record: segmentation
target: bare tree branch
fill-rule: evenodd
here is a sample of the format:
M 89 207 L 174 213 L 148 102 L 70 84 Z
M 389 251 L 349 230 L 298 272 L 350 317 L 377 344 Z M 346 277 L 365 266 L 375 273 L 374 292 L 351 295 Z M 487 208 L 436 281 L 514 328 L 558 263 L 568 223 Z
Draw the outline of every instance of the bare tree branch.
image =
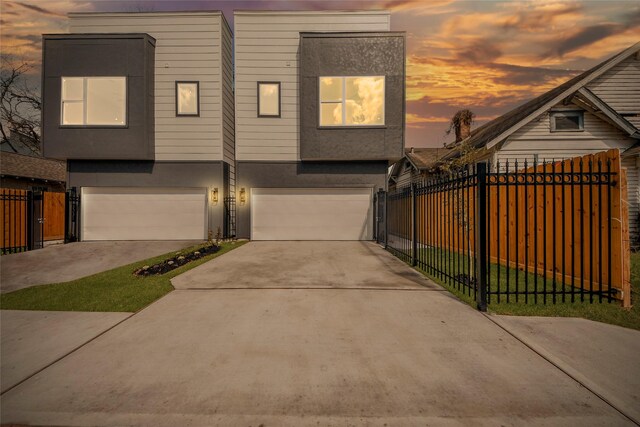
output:
M 41 96 L 29 83 L 26 76 L 34 67 L 25 61 L 20 61 L 8 55 L 1 55 L 0 60 L 1 64 L 0 71 L 0 143 L 7 144 L 16 152 L 15 141 L 10 141 L 10 136 L 18 138 L 20 142 L 36 153 L 40 153 L 41 149 L 41 118 L 40 114 L 42 107 Z

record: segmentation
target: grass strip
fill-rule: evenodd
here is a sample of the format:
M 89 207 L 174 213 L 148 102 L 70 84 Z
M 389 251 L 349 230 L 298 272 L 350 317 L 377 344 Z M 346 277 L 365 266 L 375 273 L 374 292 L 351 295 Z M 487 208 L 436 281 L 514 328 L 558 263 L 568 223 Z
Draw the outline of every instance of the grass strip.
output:
M 174 277 L 243 245 L 245 241 L 223 242 L 219 251 L 188 263 L 163 275 L 140 277 L 133 275 L 133 271 L 146 265 L 153 265 L 174 256 L 178 251 L 172 252 L 68 282 L 35 286 L 0 295 L 0 309 L 24 310 L 64 311 L 113 312 L 136 312 L 173 290 L 170 280 Z M 179 251 L 184 254 L 198 249 L 204 245 L 199 245 Z
M 492 264 L 490 276 L 490 287 L 493 292 L 499 287 L 503 293 L 498 304 L 496 295 L 491 295 L 488 311 L 493 314 L 552 317 L 578 317 L 633 329 L 640 330 L 640 305 L 637 301 L 640 284 L 640 253 L 631 253 L 631 282 L 632 300 L 636 303 L 629 309 L 622 308 L 618 302 L 614 301 L 610 303 L 604 301 L 600 303 L 597 296 L 594 296 L 594 303 L 589 303 L 589 296 L 585 294 L 585 301 L 581 302 L 579 296 L 579 289 L 575 289 L 576 295 L 576 302 L 571 302 L 570 298 L 571 286 L 565 286 L 565 302 L 561 302 L 561 295 L 556 295 L 556 301 L 554 305 L 551 295 L 547 295 L 547 303 L 543 304 L 543 295 L 538 295 L 537 304 L 532 294 L 528 297 L 528 304 L 522 294 L 518 296 L 518 302 L 515 301 L 515 295 L 511 294 L 508 303 L 504 292 L 507 288 L 506 280 L 507 272 L 505 267 Z M 469 295 L 469 289 L 461 286 L 436 273 L 418 269 L 422 273 L 444 287 L 461 300 L 476 308 L 476 303 L 472 295 Z M 525 285 L 525 276 L 530 291 L 534 291 L 536 278 L 533 274 L 520 271 L 516 282 L 514 269 L 510 269 L 508 290 L 513 293 L 516 289 L 523 290 Z M 459 261 L 460 273 L 467 273 L 466 260 L 462 255 Z M 537 289 L 542 291 L 543 277 L 537 276 Z M 557 292 L 562 289 L 563 284 L 556 283 Z M 429 254 L 437 260 L 441 253 Z M 547 278 L 547 289 L 550 289 L 551 282 Z M 443 270 L 448 267 L 443 263 Z M 447 259 L 445 255 L 441 259 Z M 498 281 L 498 271 L 500 278 Z

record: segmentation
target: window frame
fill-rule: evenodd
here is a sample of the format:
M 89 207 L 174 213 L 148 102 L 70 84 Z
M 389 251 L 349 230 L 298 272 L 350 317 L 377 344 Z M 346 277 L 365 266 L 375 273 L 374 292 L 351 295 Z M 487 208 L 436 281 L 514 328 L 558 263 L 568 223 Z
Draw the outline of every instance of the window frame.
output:
M 60 115 L 58 127 L 67 129 L 70 128 L 92 128 L 97 129 L 101 128 L 120 129 L 129 127 L 128 121 L 129 115 L 129 100 L 128 77 L 127 75 L 122 76 L 72 76 L 66 75 L 60 77 Z M 86 124 L 87 112 L 87 80 L 90 79 L 124 79 L 125 86 L 125 106 L 124 113 L 125 115 L 123 124 Z M 64 106 L 63 91 L 64 79 L 70 79 L 74 78 L 83 79 L 83 98 L 81 101 L 75 100 L 65 101 L 72 103 L 77 103 L 81 102 L 83 105 L 83 116 L 84 124 L 64 124 Z
M 318 76 L 317 83 L 318 104 L 317 125 L 317 129 L 333 129 L 356 128 L 364 129 L 369 128 L 386 128 L 386 75 L 351 75 L 333 76 L 327 75 L 325 76 Z M 383 98 L 382 112 L 383 124 L 346 124 L 346 78 L 358 78 L 360 77 L 365 78 L 382 78 L 383 82 L 384 100 Z M 320 96 L 321 82 L 322 78 L 333 78 L 342 80 L 342 87 L 343 99 L 340 101 L 330 100 L 332 101 L 322 101 Z M 343 124 L 321 125 L 322 104 L 336 104 L 341 102 L 342 108 L 342 114 Z
M 182 81 L 175 81 L 175 113 L 176 117 L 200 117 L 200 100 L 199 81 L 186 81 L 180 80 Z M 178 89 L 181 84 L 196 84 L 196 113 L 179 113 L 178 93 Z
M 584 132 L 584 111 L 580 110 L 557 110 L 555 111 L 550 111 L 550 132 Z M 555 118 L 558 117 L 578 117 L 579 121 L 578 125 L 578 129 L 557 129 Z
M 281 118 L 282 114 L 282 110 L 281 109 L 282 105 L 282 101 L 281 88 L 282 90 L 281 82 L 277 81 L 257 81 L 257 118 Z M 278 115 L 270 114 L 260 114 L 260 105 L 261 101 L 260 94 L 260 87 L 262 84 L 277 85 L 278 87 Z

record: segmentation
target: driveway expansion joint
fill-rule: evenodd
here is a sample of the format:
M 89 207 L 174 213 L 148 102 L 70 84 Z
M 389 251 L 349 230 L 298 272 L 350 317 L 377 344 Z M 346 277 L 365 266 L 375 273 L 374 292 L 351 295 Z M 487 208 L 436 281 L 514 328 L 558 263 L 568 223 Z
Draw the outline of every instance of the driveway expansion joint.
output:
M 637 426 L 640 426 L 640 421 L 627 413 L 624 409 L 620 408 L 621 405 L 611 401 L 611 399 L 606 397 L 602 391 L 598 391 L 599 387 L 581 374 L 543 348 L 535 344 L 529 342 L 518 334 L 512 331 L 498 320 L 494 318 L 491 314 L 485 313 L 481 313 L 484 317 L 521 343 L 574 381 L 580 385 Z

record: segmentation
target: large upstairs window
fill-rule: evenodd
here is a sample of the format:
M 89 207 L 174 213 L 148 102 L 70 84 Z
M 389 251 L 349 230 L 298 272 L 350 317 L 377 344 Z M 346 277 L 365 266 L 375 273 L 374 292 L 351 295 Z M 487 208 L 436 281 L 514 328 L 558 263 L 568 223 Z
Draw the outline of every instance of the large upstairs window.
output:
M 61 126 L 110 126 L 121 127 L 127 124 L 126 118 L 127 82 L 126 77 L 61 77 Z
M 321 127 L 346 126 L 383 126 L 385 122 L 385 76 L 354 76 L 352 77 L 319 77 L 319 97 L 320 101 L 319 110 L 319 122 Z

